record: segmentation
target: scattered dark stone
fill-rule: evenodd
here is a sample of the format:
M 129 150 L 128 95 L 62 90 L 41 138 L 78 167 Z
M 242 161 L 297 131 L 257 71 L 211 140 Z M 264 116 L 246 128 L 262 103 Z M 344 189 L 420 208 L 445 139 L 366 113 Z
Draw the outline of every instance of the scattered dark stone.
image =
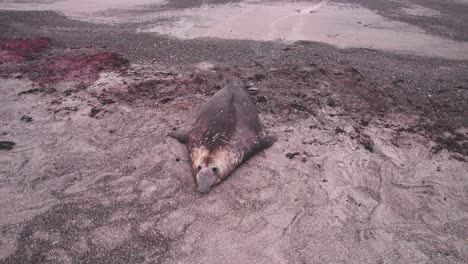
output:
M 392 84 L 396 85 L 400 85 L 405 82 L 404 81 L 403 79 L 402 79 L 396 79 L 392 81 Z
M 327 103 L 328 106 L 331 107 L 337 107 L 338 105 L 335 99 L 332 98 L 328 98 Z
M 459 85 L 455 86 L 455 88 L 464 90 L 468 90 L 468 85 L 464 86 L 462 85 Z
M 400 144 L 395 140 L 397 139 L 392 139 L 391 142 L 394 146 L 399 147 L 400 147 Z
M 364 148 L 370 152 L 374 152 L 375 145 L 371 138 L 367 135 L 362 135 L 359 140 L 359 143 L 364 146 Z
M 201 77 L 202 76 L 198 75 L 194 78 L 193 82 L 197 84 L 200 84 L 206 81 L 206 80 Z
M 64 107 L 63 110 L 76 112 L 77 110 L 78 112 L 78 107 L 76 106 L 70 107 L 66 106 L 68 107 Z
M 174 127 L 173 126 L 172 131 L 176 131 L 177 129 L 178 128 Z
M 298 201 L 297 197 L 296 199 L 295 197 L 294 201 Z
M 24 77 L 20 74 L 18 74 L 13 77 L 16 79 L 21 79 Z
M 443 201 L 447 201 L 447 198 L 446 197 L 442 198 L 445 200 Z
M 340 127 L 336 127 L 335 129 L 335 133 L 338 134 L 344 134 L 347 132 L 345 131 L 341 128 Z
M 175 159 L 177 163 L 178 162 L 180 161 L 180 158 L 177 158 Z
M 26 122 L 32 122 L 34 119 L 32 117 L 25 115 L 23 116 L 22 116 L 20 120 Z
M 252 76 L 249 76 L 248 79 L 251 80 L 256 81 L 260 81 L 265 78 L 265 75 L 260 73 L 257 73 Z
M 328 180 L 326 179 L 322 179 L 322 182 L 328 182 Z
M 23 91 L 19 93 L 18 94 L 18 95 L 31 94 L 39 93 L 40 91 L 40 89 L 36 88 L 32 88 L 34 89 L 28 89 L 30 90 Z
M 441 172 L 441 167 L 439 165 L 436 170 L 439 172 L 440 170 Z
M 78 107 L 76 106 L 71 107 L 67 106 L 68 107 L 64 107 L 60 109 L 54 111 L 54 115 L 55 114 L 63 110 L 66 111 L 70 111 L 74 112 L 78 111 Z M 52 109 L 47 109 L 50 110 L 52 111 Z
M 174 98 L 169 97 L 165 97 L 167 98 L 163 98 L 162 100 L 159 101 L 163 104 L 165 104 L 174 100 Z
M 435 90 L 434 93 L 440 95 L 445 93 L 449 90 L 443 88 L 439 88 Z
M 396 130 L 396 131 L 401 132 L 417 133 L 416 132 L 416 131 L 414 127 L 404 128 L 405 127 L 401 127 L 397 129 Z
M 259 89 L 255 87 L 250 87 L 252 88 L 248 88 L 247 90 L 250 94 L 254 95 L 258 94 L 259 90 Z
M 206 97 L 207 96 L 211 96 L 210 97 L 214 95 L 215 93 L 215 91 L 213 90 L 212 90 L 205 92 Z
M 293 153 L 287 153 L 286 156 L 288 159 L 292 159 L 296 156 L 300 155 L 300 153 L 299 152 L 295 152 Z
M 57 91 L 55 88 L 48 88 L 44 90 L 44 93 L 47 94 L 51 94 Z
M 361 119 L 360 124 L 363 126 L 368 126 L 370 121 L 367 119 Z
M 339 76 L 344 74 L 344 73 L 338 70 L 334 70 L 332 73 L 335 75 Z
M 306 161 L 307 163 L 307 158 L 306 157 L 302 157 L 301 161 L 305 163 Z
M 356 139 L 357 138 L 357 134 L 353 132 L 352 131 L 349 135 L 351 139 Z
M 251 80 L 247 81 L 244 82 L 244 83 L 246 87 L 247 88 L 249 89 L 247 90 L 254 88 L 253 86 L 256 84 Z
M 0 150 L 9 150 L 13 149 L 13 148 L 16 144 L 15 142 L 7 141 L 0 141 Z
M 262 96 L 257 96 L 256 101 L 259 103 L 263 103 L 267 101 L 266 97 Z
M 106 99 L 102 99 L 100 100 L 101 104 L 106 105 L 112 104 L 116 102 L 112 99 L 108 99 L 108 98 Z
M 108 132 L 111 134 L 115 133 L 117 131 L 113 130 L 109 130 Z
M 310 112 L 310 111 L 307 106 L 296 103 L 294 103 L 290 104 L 291 107 L 296 109 L 300 111 L 306 112 Z
M 299 98 L 306 98 L 307 96 L 307 94 L 298 92 L 296 93 L 291 93 L 291 95 L 292 95 Z
M 95 117 L 101 110 L 97 108 L 93 107 L 90 111 L 89 116 L 91 117 Z

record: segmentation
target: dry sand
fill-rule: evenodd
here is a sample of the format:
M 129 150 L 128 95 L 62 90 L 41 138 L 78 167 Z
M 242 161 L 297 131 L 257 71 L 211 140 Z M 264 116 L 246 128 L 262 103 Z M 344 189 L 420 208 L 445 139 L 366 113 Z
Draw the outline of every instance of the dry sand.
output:
M 31 80 L 10 78 L 2 80 L 1 105 L 2 138 L 18 143 L 11 151 L 1 151 L 2 184 L 0 188 L 2 239 L 1 255 L 7 263 L 91 262 L 142 263 L 313 263 L 318 262 L 341 263 L 381 263 L 463 263 L 467 257 L 467 187 L 468 163 L 455 159 L 445 150 L 431 155 L 435 143 L 416 133 L 403 132 L 395 134 L 398 129 L 418 125 L 420 117 L 395 114 L 380 118 L 374 116 L 367 120 L 356 120 L 345 108 L 335 105 L 346 104 L 337 94 L 334 103 L 304 105 L 314 109 L 311 116 L 292 108 L 272 108 L 282 112 L 272 114 L 267 112 L 264 99 L 260 99 L 261 116 L 267 130 L 277 133 L 280 139 L 273 147 L 256 156 L 236 170 L 228 180 L 213 189 L 209 195 L 198 195 L 190 171 L 186 148 L 165 134 L 174 127 L 184 128 L 190 125 L 201 103 L 207 100 L 212 92 L 190 92 L 184 89 L 194 82 L 188 73 L 135 65 L 126 72 L 101 72 L 99 79 L 84 89 L 75 81 L 57 83 L 52 94 L 36 93 L 17 95 L 32 88 Z M 297 89 L 303 98 L 328 91 L 327 83 L 316 76 L 316 70 L 306 68 L 306 75 L 318 80 L 309 90 Z M 259 82 L 260 92 L 255 97 L 274 101 L 278 92 Z M 117 103 L 106 104 L 104 99 L 112 97 Z M 197 75 L 203 80 L 213 73 Z M 26 122 L 22 116 L 31 116 L 32 122 Z

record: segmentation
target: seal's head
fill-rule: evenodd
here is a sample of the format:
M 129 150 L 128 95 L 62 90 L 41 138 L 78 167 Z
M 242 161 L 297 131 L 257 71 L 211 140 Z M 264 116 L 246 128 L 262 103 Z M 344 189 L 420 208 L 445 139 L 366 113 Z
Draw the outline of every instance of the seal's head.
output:
M 198 190 L 200 193 L 204 193 L 205 194 L 209 192 L 211 188 L 216 182 L 219 177 L 218 172 L 218 170 L 216 166 L 205 166 L 199 165 L 198 168 L 198 172 L 196 175 L 196 179 Z
M 192 171 L 196 181 L 199 193 L 208 193 L 213 186 L 218 184 L 225 179 L 230 172 L 241 162 L 241 156 L 233 149 L 227 146 L 223 146 L 214 150 L 210 150 L 204 146 L 199 146 L 191 148 L 190 152 L 192 164 Z

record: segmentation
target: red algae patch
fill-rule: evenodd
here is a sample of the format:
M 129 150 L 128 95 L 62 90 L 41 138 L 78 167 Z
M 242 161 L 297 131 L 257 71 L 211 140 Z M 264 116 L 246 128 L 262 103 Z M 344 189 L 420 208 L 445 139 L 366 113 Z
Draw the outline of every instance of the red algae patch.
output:
M 48 47 L 49 47 L 49 40 L 45 38 L 40 38 L 40 37 L 28 39 L 15 39 L 1 38 L 0 36 L 0 64 L 11 62 L 22 62 L 28 60 L 32 55 L 41 51 Z
M 116 54 L 111 52 L 97 52 L 89 54 L 84 54 L 76 52 L 69 52 L 69 53 L 48 59 L 44 61 L 31 66 L 30 71 L 32 76 L 32 80 L 41 86 L 66 81 L 77 81 L 82 83 L 86 86 L 88 86 L 95 82 L 99 78 L 99 74 L 104 71 L 113 71 L 121 69 L 128 64 L 127 60 Z

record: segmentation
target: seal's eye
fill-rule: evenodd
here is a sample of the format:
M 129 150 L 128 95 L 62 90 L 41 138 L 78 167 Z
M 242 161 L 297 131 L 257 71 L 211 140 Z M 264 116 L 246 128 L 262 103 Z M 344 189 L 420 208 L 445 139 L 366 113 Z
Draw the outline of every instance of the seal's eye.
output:
M 199 165 L 198 168 L 199 172 L 202 168 L 201 165 Z
M 212 171 L 214 172 L 217 172 L 217 167 L 212 167 Z

